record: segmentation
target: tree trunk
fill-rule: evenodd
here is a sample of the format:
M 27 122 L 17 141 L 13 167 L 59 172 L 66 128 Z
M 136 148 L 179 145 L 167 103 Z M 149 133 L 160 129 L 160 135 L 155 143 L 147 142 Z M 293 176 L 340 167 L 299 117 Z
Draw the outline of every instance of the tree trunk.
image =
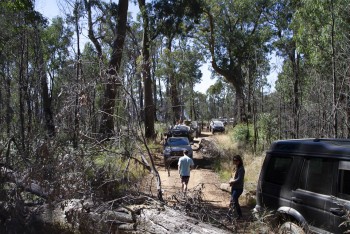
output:
M 109 64 L 108 79 L 105 90 L 103 100 L 102 110 L 102 114 L 100 126 L 100 133 L 104 136 L 110 137 L 114 132 L 114 112 L 118 85 L 120 85 L 120 81 L 118 78 L 118 73 L 120 70 L 122 56 L 126 33 L 127 20 L 128 4 L 128 0 L 119 0 L 118 14 L 117 19 L 116 37 L 113 43 L 113 49 L 111 57 Z
M 91 1 L 87 0 L 84 0 L 85 9 L 86 9 L 88 16 L 88 36 L 91 41 L 94 45 L 97 52 L 98 58 L 99 56 L 100 61 L 102 61 L 102 48 L 98 40 L 94 34 L 92 18 L 91 7 Z
M 39 75 L 41 83 L 41 95 L 42 97 L 44 117 L 46 128 L 47 133 L 49 137 L 51 137 L 55 136 L 55 127 L 52 109 L 51 105 L 52 101 L 49 90 L 47 79 L 46 64 L 44 60 L 41 41 L 41 36 L 40 38 L 41 32 L 37 29 L 36 28 L 37 32 L 36 35 L 38 51 L 38 62 L 39 60 L 38 69 Z
M 179 99 L 178 88 L 178 83 L 174 75 L 173 71 L 169 74 L 170 86 L 170 92 L 171 100 L 174 122 L 181 120 L 182 120 L 181 104 Z M 172 44 L 172 39 L 169 35 L 168 42 L 168 43 L 167 47 L 169 51 L 169 54 L 171 54 Z M 170 61 L 167 62 L 169 62 L 168 67 L 170 67 Z
M 331 14 L 332 18 L 331 31 L 331 41 L 332 61 L 332 70 L 333 90 L 333 130 L 334 132 L 333 137 L 336 138 L 338 137 L 338 125 L 337 96 L 337 80 L 335 68 L 335 25 L 334 6 L 334 2 L 335 1 L 331 0 Z
M 144 95 L 145 107 L 144 111 L 145 121 L 145 138 L 151 138 L 155 137 L 154 122 L 154 103 L 153 105 L 152 79 L 150 69 L 150 54 L 149 29 L 149 24 L 148 15 L 146 11 L 145 4 L 145 0 L 139 0 L 139 6 L 140 10 L 143 20 L 143 29 L 144 27 L 143 40 L 142 52 L 143 62 L 143 68 L 142 70 L 144 86 Z
M 24 153 L 26 148 L 25 141 L 26 138 L 25 129 L 26 124 L 24 115 L 25 111 L 25 104 L 24 106 L 25 100 L 25 83 L 26 81 L 24 80 L 25 74 L 25 70 L 26 64 L 25 66 L 26 60 L 25 62 L 26 41 L 26 37 L 25 32 L 21 32 L 25 35 L 20 36 L 20 47 L 21 45 L 19 52 L 20 52 L 19 57 L 20 62 L 19 63 L 19 78 L 18 82 L 19 92 L 19 109 L 20 129 L 20 143 L 22 148 L 22 152 Z
M 300 112 L 301 108 L 300 99 L 301 95 L 300 86 L 300 69 L 299 67 L 300 57 L 299 53 L 296 53 L 295 49 L 295 45 L 293 45 L 293 47 L 290 52 L 289 57 L 292 65 L 293 75 L 293 92 L 294 96 L 293 111 L 293 133 L 292 138 L 299 138 L 299 132 Z
M 79 5 L 81 3 L 76 3 L 74 13 L 75 13 L 74 18 L 75 16 L 75 27 L 77 39 L 77 55 L 76 59 L 77 63 L 76 68 L 76 85 L 78 86 L 80 82 L 81 70 L 81 64 L 80 59 L 81 55 L 80 48 L 80 42 L 79 21 L 79 15 L 78 11 Z M 79 96 L 79 89 L 77 89 L 75 95 L 74 119 L 74 127 L 73 142 L 73 146 L 74 148 L 78 148 L 79 136 L 79 104 L 78 100 Z

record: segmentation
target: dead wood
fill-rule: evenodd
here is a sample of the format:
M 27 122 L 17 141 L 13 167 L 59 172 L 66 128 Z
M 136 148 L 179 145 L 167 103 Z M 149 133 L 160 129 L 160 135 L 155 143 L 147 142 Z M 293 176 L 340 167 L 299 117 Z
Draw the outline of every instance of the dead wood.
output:
M 144 204 L 130 204 L 123 207 L 113 208 L 107 203 L 98 205 L 89 200 L 86 201 L 78 199 L 74 199 L 60 202 L 55 204 L 41 206 L 35 210 L 35 217 L 32 219 L 37 223 L 41 223 L 40 227 L 49 227 L 69 233 L 131 233 L 135 234 L 142 233 L 222 233 L 230 233 L 230 232 L 200 221 L 198 219 L 187 216 L 185 212 L 171 208 L 160 202 L 147 197 Z M 46 230 L 37 230 L 41 232 Z M 192 204 L 195 201 L 191 200 Z
M 40 185 L 39 182 L 33 180 L 27 181 L 27 175 L 18 173 L 4 166 L 0 166 L 0 173 L 2 176 L 3 181 L 7 182 L 14 183 L 19 187 L 30 193 L 46 199 L 50 193 Z

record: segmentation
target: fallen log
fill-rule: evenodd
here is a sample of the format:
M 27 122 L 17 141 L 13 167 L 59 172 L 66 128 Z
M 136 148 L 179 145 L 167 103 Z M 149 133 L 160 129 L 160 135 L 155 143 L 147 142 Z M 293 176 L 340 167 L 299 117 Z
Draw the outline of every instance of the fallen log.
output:
M 166 206 L 158 201 L 150 200 L 147 204 L 139 205 L 131 205 L 127 208 L 116 209 L 102 208 L 105 206 L 90 207 L 90 213 L 83 208 L 93 201 L 82 201 L 78 199 L 74 199 L 55 204 L 54 206 L 50 205 L 41 206 L 36 212 L 35 221 L 41 225 L 34 226 L 49 227 L 68 233 L 114 233 L 118 234 L 129 233 L 137 234 L 146 233 L 194 233 L 221 233 L 225 234 L 230 232 L 199 221 L 184 214 L 184 213 Z M 35 231 L 44 232 L 48 230 L 42 229 Z
M 4 166 L 0 166 L 0 173 L 2 176 L 3 181 L 10 182 L 16 184 L 18 187 L 23 189 L 28 192 L 38 196 L 42 198 L 47 199 L 49 192 L 41 186 L 39 182 L 33 180 L 27 181 L 27 175 L 18 173 Z

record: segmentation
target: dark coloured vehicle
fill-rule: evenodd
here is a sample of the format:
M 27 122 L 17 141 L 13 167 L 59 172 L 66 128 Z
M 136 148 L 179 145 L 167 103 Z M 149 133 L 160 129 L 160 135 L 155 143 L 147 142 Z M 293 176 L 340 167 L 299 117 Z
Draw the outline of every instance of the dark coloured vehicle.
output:
M 182 155 L 183 157 L 183 153 L 184 149 L 189 151 L 188 156 L 192 158 L 193 156 L 193 151 L 191 147 L 191 145 L 187 137 L 169 137 L 164 145 L 164 149 L 163 153 L 164 157 L 164 163 L 165 165 L 169 165 L 173 162 L 177 161 Z
M 193 141 L 194 137 L 194 130 L 192 130 L 189 126 L 183 125 L 176 125 L 171 128 L 170 128 L 168 133 L 168 137 L 186 137 L 190 140 L 188 141 Z
M 216 120 L 212 120 L 210 123 L 209 127 L 210 133 L 211 131 L 214 135 L 215 132 L 225 132 L 225 127 L 222 121 Z
M 262 214 L 266 211 L 271 211 L 276 215 L 274 216 L 281 225 L 280 232 L 285 233 L 343 233 L 347 230 L 350 230 L 349 224 L 350 200 L 350 140 L 334 139 L 298 139 L 294 140 L 284 140 L 273 142 L 266 155 L 260 175 L 257 188 L 257 204 L 254 210 L 257 214 Z M 348 226 L 342 225 L 347 222 Z

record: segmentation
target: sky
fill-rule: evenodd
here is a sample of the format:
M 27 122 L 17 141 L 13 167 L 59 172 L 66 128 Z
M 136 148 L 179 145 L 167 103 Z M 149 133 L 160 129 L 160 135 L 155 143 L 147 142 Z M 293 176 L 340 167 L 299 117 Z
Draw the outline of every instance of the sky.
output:
M 49 19 L 49 23 L 51 19 L 57 16 L 64 16 L 63 12 L 65 8 L 59 3 L 63 0 L 35 0 L 35 10 L 39 12 Z M 206 93 L 207 89 L 216 82 L 216 79 L 211 79 L 211 71 L 209 70 L 210 62 L 206 62 L 200 69 L 203 75 L 201 84 L 195 84 L 194 90 L 198 92 Z M 265 90 L 268 92 L 274 91 L 275 83 L 277 79 L 277 76 L 281 69 L 282 62 L 279 58 L 274 55 L 272 55 L 270 60 L 271 72 L 267 77 L 268 81 L 271 86 L 271 90 Z M 138 11 L 137 6 L 130 4 L 129 11 L 134 12 Z

